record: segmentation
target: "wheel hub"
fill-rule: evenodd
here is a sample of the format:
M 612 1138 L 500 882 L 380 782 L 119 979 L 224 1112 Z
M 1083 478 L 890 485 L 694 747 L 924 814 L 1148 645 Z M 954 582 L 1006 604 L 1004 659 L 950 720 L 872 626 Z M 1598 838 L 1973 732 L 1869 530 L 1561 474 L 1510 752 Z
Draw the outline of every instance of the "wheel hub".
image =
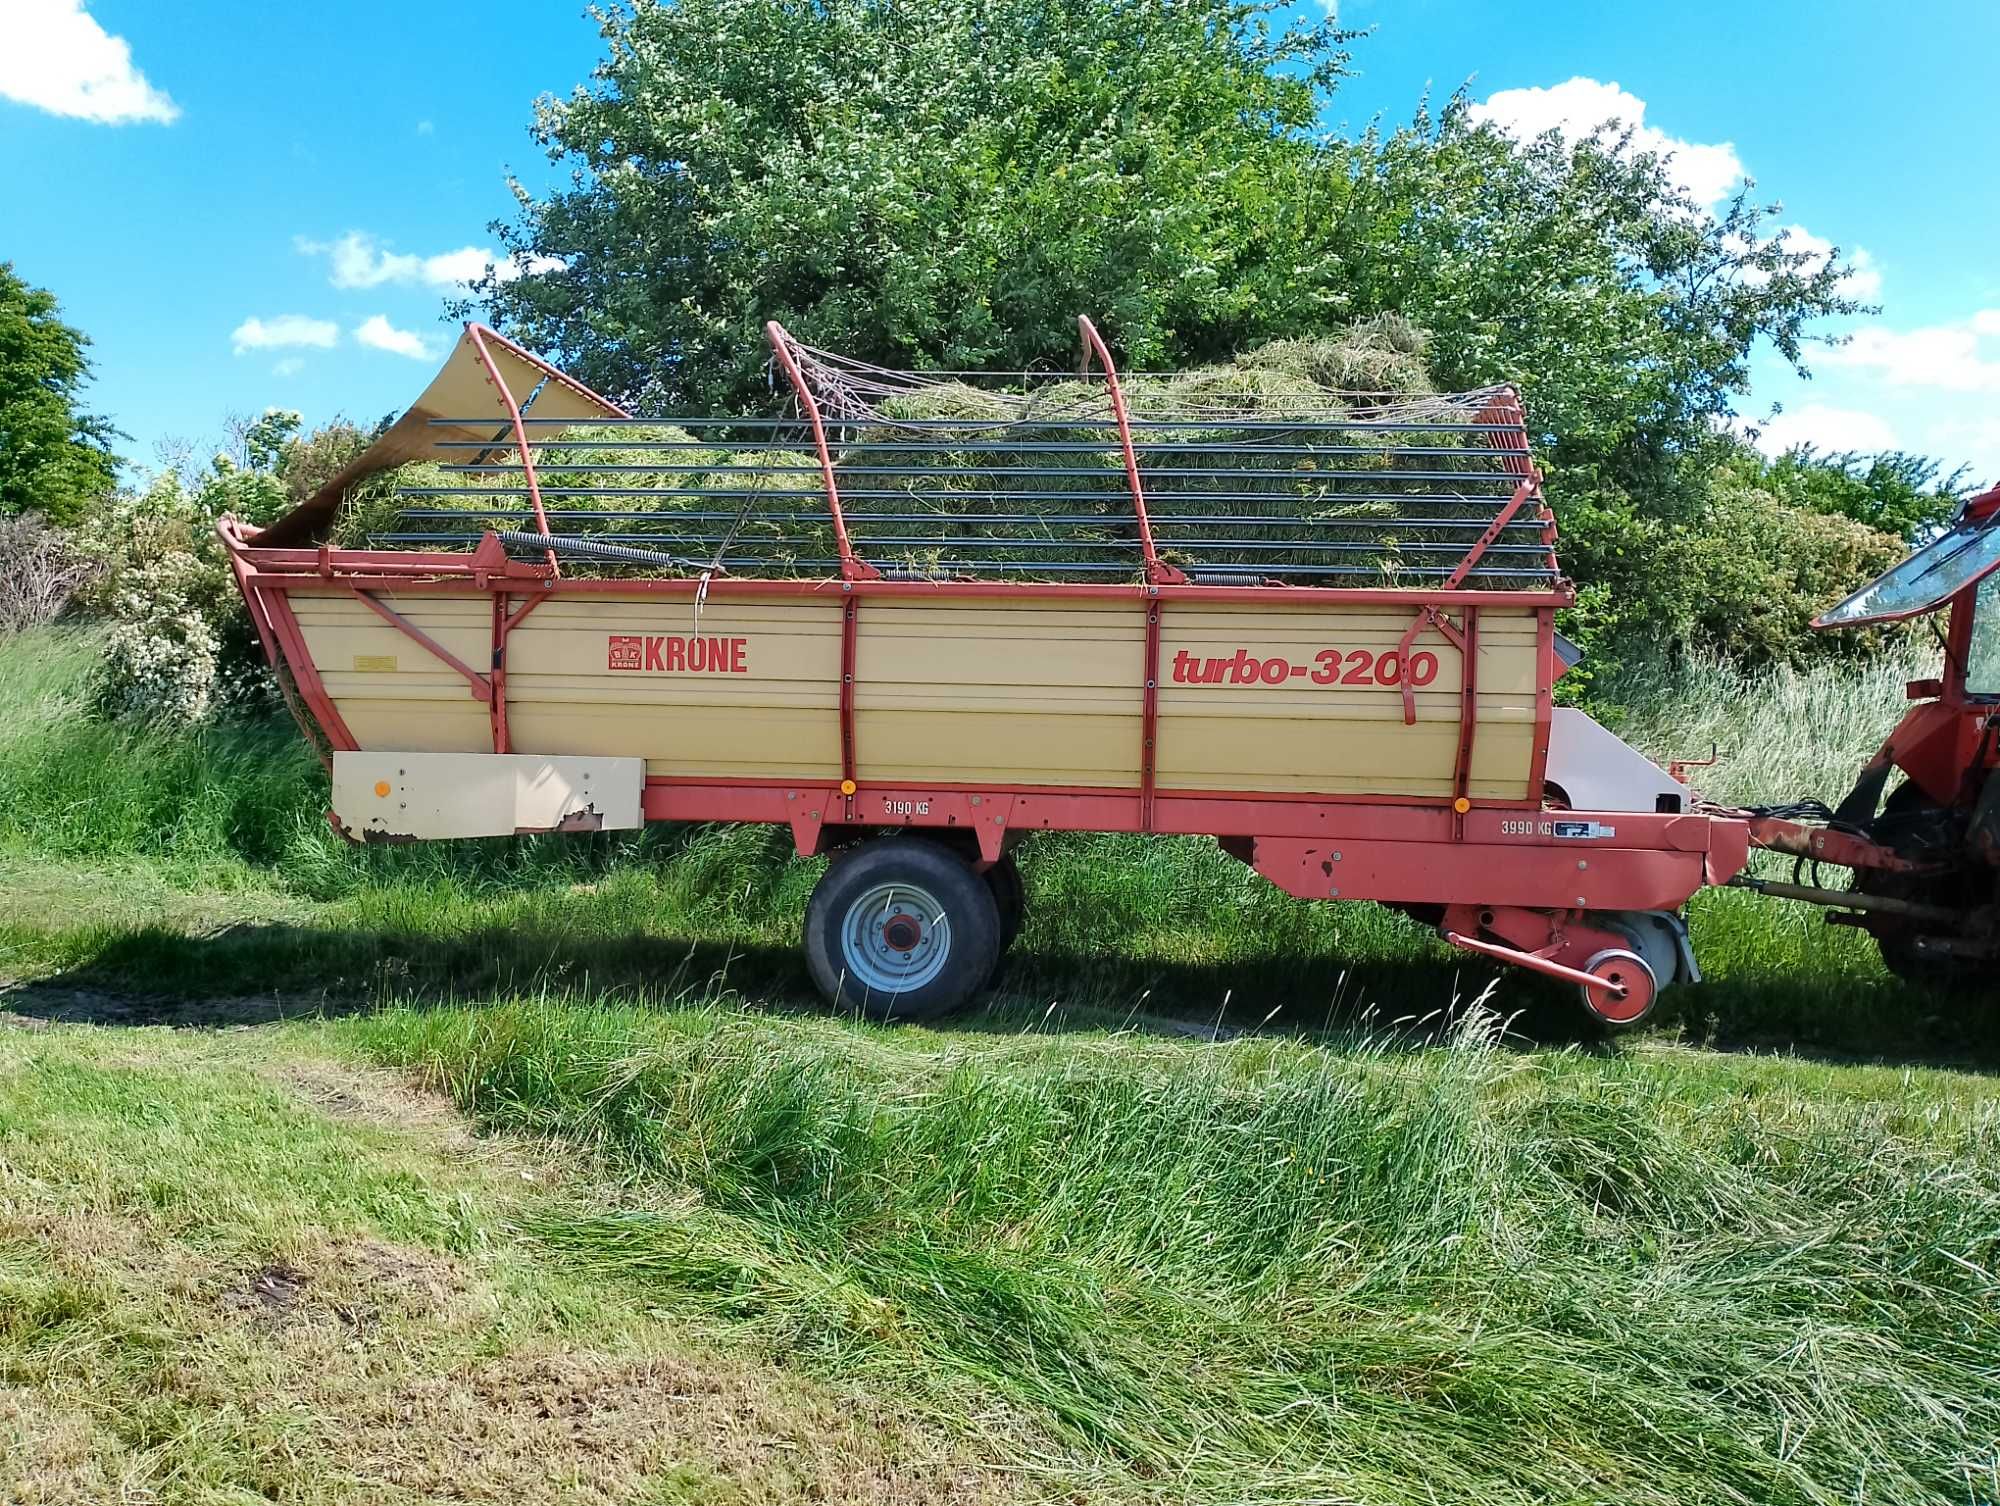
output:
M 953 941 L 949 919 L 941 901 L 918 883 L 881 883 L 861 893 L 849 904 L 841 925 L 841 962 L 849 976 L 871 993 L 891 996 L 920 989 L 940 976 L 950 960 Z
M 1658 989 L 1656 976 L 1645 960 L 1635 952 L 1616 948 L 1608 948 L 1591 956 L 1581 970 L 1613 986 L 1608 988 L 1581 986 L 1585 1006 L 1592 1013 L 1609 1024 L 1622 1026 L 1636 1023 L 1651 1011 Z

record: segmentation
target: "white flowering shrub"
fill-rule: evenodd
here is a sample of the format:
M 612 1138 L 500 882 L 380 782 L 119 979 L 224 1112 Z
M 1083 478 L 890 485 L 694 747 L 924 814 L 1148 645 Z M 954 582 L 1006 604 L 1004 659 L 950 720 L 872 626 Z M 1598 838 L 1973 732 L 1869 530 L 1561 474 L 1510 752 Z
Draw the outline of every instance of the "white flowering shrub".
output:
M 211 618 L 217 605 L 220 585 L 213 565 L 188 548 L 166 548 L 148 558 L 130 561 L 121 569 L 109 603 L 113 626 L 107 640 L 100 695 L 108 710 L 185 726 L 204 721 L 216 710 L 222 638 Z
M 112 624 L 98 681 L 99 702 L 110 713 L 178 725 L 194 725 L 227 713 L 259 709 L 272 699 L 275 689 L 215 530 L 216 521 L 226 513 L 259 524 L 283 512 L 290 500 L 266 448 L 248 447 L 262 467 L 247 469 L 218 454 L 205 470 L 186 481 L 173 471 L 163 472 L 141 491 L 122 494 L 110 502 L 87 534 L 102 568 L 90 601 Z M 296 415 L 266 415 L 282 429 L 280 442 L 297 426 Z

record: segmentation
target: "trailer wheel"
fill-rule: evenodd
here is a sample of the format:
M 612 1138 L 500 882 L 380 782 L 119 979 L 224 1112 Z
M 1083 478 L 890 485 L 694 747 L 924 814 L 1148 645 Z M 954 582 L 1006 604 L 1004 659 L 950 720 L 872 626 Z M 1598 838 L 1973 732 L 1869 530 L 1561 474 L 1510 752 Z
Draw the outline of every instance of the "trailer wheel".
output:
M 937 1017 L 964 1006 L 986 983 L 997 964 L 1002 922 L 992 887 L 961 858 L 941 846 L 920 839 L 893 837 L 871 840 L 836 859 L 812 894 L 805 922 L 805 951 L 814 981 L 830 1003 L 857 1008 L 876 1020 L 917 1020 Z
M 1019 868 L 1012 855 L 1004 855 L 985 872 L 985 879 L 994 896 L 1000 923 L 998 950 L 1003 957 L 1019 934 L 1025 912 L 1025 885 Z

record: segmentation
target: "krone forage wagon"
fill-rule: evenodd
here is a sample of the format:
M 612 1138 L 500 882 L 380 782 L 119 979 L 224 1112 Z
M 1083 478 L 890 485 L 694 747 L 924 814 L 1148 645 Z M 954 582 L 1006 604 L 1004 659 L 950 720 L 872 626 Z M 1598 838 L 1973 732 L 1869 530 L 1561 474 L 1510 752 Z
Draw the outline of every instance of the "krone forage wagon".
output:
M 804 948 L 821 991 L 883 1017 L 925 1017 L 959 1006 L 985 985 L 1019 924 L 1023 889 L 1010 851 L 1025 832 L 1055 830 L 1207 835 L 1290 894 L 1396 905 L 1463 946 L 1570 982 L 1595 1016 L 1621 1025 L 1644 1017 L 1659 990 L 1697 974 L 1679 909 L 1700 886 L 1728 881 L 1747 860 L 1746 822 L 1698 809 L 1684 785 L 1551 694 L 1568 661 L 1553 618 L 1570 600 L 1521 405 L 1512 388 L 1413 399 L 1118 373 L 1091 322 L 1077 375 L 889 372 L 804 345 L 770 325 L 775 398 L 768 414 L 638 419 L 487 329 L 472 324 L 412 410 L 315 496 L 261 533 L 226 520 L 221 530 L 255 625 L 303 728 L 328 756 L 334 823 L 359 842 L 629 828 L 654 820 L 785 824 L 801 853 L 833 855 L 809 907 Z

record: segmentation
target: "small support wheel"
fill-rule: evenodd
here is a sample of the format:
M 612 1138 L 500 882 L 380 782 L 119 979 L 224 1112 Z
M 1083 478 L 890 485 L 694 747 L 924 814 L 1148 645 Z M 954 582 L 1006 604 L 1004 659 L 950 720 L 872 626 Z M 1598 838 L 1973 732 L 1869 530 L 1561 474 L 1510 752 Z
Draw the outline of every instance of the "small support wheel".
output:
M 993 888 L 961 858 L 942 846 L 918 838 L 890 837 L 871 840 L 837 857 L 815 889 L 807 909 L 804 943 L 809 969 L 818 988 L 831 1004 L 856 1008 L 879 1021 L 932 1019 L 962 1007 L 989 981 L 1000 951 L 1001 919 Z
M 999 915 L 1000 927 L 999 951 L 1004 956 L 1019 934 L 1025 911 L 1025 885 L 1019 868 L 1012 855 L 1002 855 L 986 872 L 984 877 L 994 896 Z
M 1592 955 L 1583 965 L 1582 971 L 1615 985 L 1621 992 L 1579 984 L 1585 1010 L 1611 1030 L 1621 1030 L 1635 1027 L 1651 1012 L 1659 990 L 1656 975 L 1646 961 L 1635 952 L 1616 948 L 1608 948 Z

